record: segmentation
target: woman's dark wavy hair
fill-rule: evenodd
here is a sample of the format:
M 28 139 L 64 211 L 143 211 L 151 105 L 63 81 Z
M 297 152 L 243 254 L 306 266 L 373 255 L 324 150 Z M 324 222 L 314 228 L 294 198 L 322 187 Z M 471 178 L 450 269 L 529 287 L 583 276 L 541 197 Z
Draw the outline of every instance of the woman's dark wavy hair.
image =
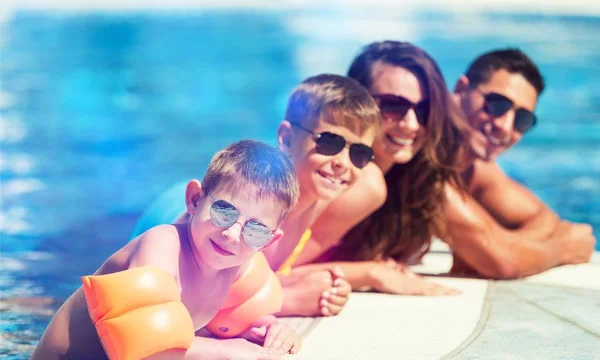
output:
M 395 164 L 385 176 L 388 194 L 384 205 L 348 232 L 344 237 L 337 251 L 333 254 L 333 258 L 341 260 L 376 260 L 390 257 L 405 262 L 427 250 L 434 235 L 443 236 L 446 230 L 443 211 L 445 200 L 444 185 L 450 182 L 462 188 L 463 184 L 460 177 L 460 169 L 457 165 L 464 147 L 468 142 L 469 128 L 460 109 L 453 100 L 448 90 L 441 71 L 433 59 L 423 50 L 407 42 L 386 41 L 369 44 L 350 66 L 348 76 L 355 79 L 369 90 L 372 84 L 372 69 L 378 62 L 407 69 L 419 79 L 430 100 L 430 109 L 424 146 L 411 161 L 405 164 Z

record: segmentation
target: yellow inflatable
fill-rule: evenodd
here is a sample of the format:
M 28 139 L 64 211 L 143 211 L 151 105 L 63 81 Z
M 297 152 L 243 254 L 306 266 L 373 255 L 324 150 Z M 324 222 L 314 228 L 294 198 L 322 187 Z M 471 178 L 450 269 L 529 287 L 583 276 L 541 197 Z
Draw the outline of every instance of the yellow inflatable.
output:
M 179 348 L 186 349 L 190 347 L 194 338 L 194 326 L 189 313 L 181 301 L 179 288 L 174 279 L 166 272 L 156 267 L 144 266 L 106 275 L 82 277 L 82 282 L 89 313 L 107 355 L 112 360 L 138 360 L 162 351 Z
M 233 284 L 221 309 L 206 327 L 210 331 L 218 337 L 227 338 L 236 336 L 247 330 L 252 323 L 261 317 L 279 312 L 283 303 L 283 294 L 281 285 L 277 277 L 270 267 L 263 253 L 257 253 L 251 261 L 245 273 Z

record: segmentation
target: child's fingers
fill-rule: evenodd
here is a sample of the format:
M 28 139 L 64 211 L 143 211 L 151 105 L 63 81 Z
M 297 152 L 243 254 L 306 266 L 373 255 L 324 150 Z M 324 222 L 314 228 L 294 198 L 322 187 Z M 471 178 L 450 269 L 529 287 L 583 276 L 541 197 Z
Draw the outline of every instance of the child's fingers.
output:
M 331 295 L 327 298 L 327 302 L 334 305 L 341 306 L 345 305 L 348 300 L 348 296 L 332 295 Z
M 272 325 L 267 332 L 264 339 L 263 346 L 266 348 L 272 348 L 272 343 L 274 338 L 275 338 L 277 331 L 276 327 Z
M 333 288 L 330 291 L 331 294 L 343 296 L 348 296 L 352 289 L 350 283 L 344 279 L 340 278 L 335 280 L 333 284 Z
M 321 311 L 321 315 L 324 316 L 328 316 L 332 315 L 329 310 L 329 304 L 326 299 L 322 299 L 319 303 L 319 304 Z
M 288 335 L 283 341 L 281 345 L 278 349 L 278 352 L 283 355 L 289 353 L 294 344 L 295 340 L 295 337 L 293 333 L 288 333 Z
M 296 339 L 296 340 L 289 352 L 291 354 L 297 354 L 301 349 L 301 343 L 300 339 Z
M 254 338 L 258 340 L 263 341 L 265 340 L 266 332 L 266 328 L 267 327 L 263 326 L 259 328 L 253 327 L 255 328 L 250 329 L 250 333 L 252 336 Z
M 340 313 L 343 307 L 343 306 L 331 304 L 329 304 L 327 308 L 329 311 L 330 315 L 336 315 Z
M 343 277 L 345 277 L 345 275 L 341 267 L 337 266 L 334 266 L 330 271 L 332 275 L 336 278 Z
M 277 350 L 281 347 L 285 339 L 288 335 L 289 334 L 280 327 L 278 327 L 273 329 L 267 333 L 267 340 L 265 340 L 265 347 L 268 347 Z M 268 345 L 267 346 L 267 341 L 269 341 Z M 271 337 L 268 336 L 271 335 Z

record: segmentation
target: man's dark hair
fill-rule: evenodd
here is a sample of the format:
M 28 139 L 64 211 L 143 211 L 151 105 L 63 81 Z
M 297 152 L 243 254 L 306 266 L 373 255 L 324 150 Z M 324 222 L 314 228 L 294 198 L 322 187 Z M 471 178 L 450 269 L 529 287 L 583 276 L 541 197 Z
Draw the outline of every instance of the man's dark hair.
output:
M 524 54 L 521 50 L 512 48 L 495 50 L 482 55 L 472 62 L 467 70 L 466 75 L 470 82 L 474 86 L 485 83 L 490 80 L 494 72 L 503 69 L 511 73 L 516 73 L 520 74 L 536 89 L 538 96 L 542 93 L 545 87 L 544 81 L 538 68 L 528 56 Z

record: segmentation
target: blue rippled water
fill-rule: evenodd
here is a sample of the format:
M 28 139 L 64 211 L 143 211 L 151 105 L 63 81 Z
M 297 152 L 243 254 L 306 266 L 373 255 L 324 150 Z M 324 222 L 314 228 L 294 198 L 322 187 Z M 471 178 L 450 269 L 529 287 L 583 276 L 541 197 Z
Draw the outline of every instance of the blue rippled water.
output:
M 93 272 L 106 257 L 126 241 L 140 212 L 163 190 L 176 181 L 201 176 L 212 153 L 239 138 L 257 138 L 274 145 L 276 126 L 282 118 L 288 93 L 303 78 L 321 72 L 344 73 L 362 44 L 386 38 L 412 41 L 429 51 L 438 61 L 451 85 L 475 56 L 494 47 L 519 46 L 539 64 L 549 86 L 539 105 L 539 126 L 499 161 L 509 174 L 528 186 L 564 218 L 594 224 L 596 237 L 600 236 L 600 43 L 597 38 L 600 28 L 600 18 L 494 14 L 451 15 L 446 13 L 365 11 L 331 9 L 252 11 L 218 11 L 99 13 L 17 12 L 2 22 L 0 78 L 1 259 L 0 356 L 26 360 L 58 305 L 79 285 L 79 276 Z

